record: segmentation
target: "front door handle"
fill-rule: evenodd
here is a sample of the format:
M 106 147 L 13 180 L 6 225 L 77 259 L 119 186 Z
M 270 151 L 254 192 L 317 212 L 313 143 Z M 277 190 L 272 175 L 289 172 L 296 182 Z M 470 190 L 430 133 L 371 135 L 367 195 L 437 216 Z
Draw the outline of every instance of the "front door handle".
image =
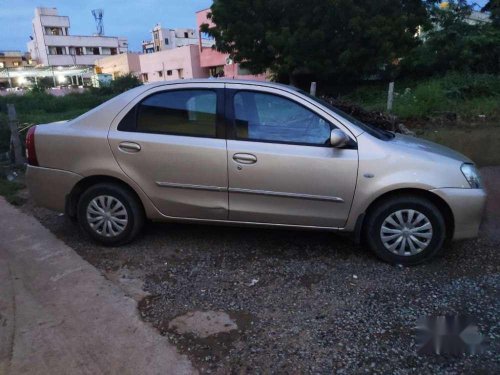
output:
M 233 155 L 233 160 L 239 163 L 244 164 L 254 164 L 257 162 L 257 158 L 255 155 L 244 153 L 238 153 Z
M 138 144 L 134 142 L 121 142 L 118 147 L 122 151 L 130 153 L 135 153 L 140 151 L 141 150 L 141 146 Z

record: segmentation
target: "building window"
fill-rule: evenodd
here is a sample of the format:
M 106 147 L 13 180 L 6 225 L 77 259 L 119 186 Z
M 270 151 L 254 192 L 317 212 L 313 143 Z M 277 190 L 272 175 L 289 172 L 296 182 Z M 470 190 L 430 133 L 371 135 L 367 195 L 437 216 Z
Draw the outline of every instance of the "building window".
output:
M 180 79 L 184 79 L 183 73 L 183 69 L 181 68 L 182 69 L 178 69 L 178 76 Z
M 65 47 L 61 47 L 51 46 L 49 47 L 48 47 L 50 56 L 51 55 L 66 55 L 66 49 Z
M 45 34 L 48 35 L 63 35 L 63 29 L 59 27 L 45 27 Z
M 172 76 L 173 72 L 172 70 L 167 70 L 167 76 Z
M 169 39 L 167 38 L 165 38 L 165 45 L 169 45 Z
M 144 73 L 143 72 L 142 77 L 143 82 L 147 83 L 148 81 L 148 73 Z
M 0 68 L 5 68 L 5 63 L 4 62 L 0 62 Z
M 69 54 L 73 56 L 79 56 L 84 54 L 83 51 L 83 47 L 69 47 Z
M 189 36 L 188 32 L 185 32 L 184 35 L 185 38 L 189 38 Z
M 19 67 L 20 66 L 20 62 L 18 61 L 14 61 L 13 64 L 14 67 Z
M 99 47 L 86 47 L 87 54 L 94 55 L 100 55 Z
M 225 76 L 224 71 L 224 66 L 216 66 L 218 67 L 213 67 L 209 69 L 209 71 L 210 77 L 214 77 L 216 78 Z
M 117 48 L 111 48 L 110 51 L 111 51 L 111 55 L 116 55 L 117 53 Z
M 160 78 L 163 77 L 163 71 L 158 71 L 158 75 Z

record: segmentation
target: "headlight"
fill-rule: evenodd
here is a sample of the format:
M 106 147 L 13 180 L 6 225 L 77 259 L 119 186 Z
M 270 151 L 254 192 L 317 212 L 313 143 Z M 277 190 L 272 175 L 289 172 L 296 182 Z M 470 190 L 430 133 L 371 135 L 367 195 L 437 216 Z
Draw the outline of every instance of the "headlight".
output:
M 482 188 L 482 183 L 480 175 L 476 168 L 473 164 L 469 164 L 465 163 L 461 166 L 461 170 L 463 174 L 469 183 L 472 189 L 473 188 Z

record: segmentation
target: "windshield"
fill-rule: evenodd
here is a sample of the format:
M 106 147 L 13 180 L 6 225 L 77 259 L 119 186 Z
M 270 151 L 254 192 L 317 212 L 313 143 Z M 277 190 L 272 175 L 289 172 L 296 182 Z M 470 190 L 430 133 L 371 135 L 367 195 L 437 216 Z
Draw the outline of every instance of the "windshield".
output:
M 347 120 L 360 128 L 371 135 L 377 138 L 382 140 L 386 140 L 394 138 L 395 136 L 394 134 L 388 131 L 379 128 L 373 125 L 364 123 L 355 118 L 348 114 L 338 109 L 328 102 L 322 99 L 313 96 L 306 92 L 302 90 L 297 90 L 297 91 L 325 107 L 326 107 L 343 118 Z

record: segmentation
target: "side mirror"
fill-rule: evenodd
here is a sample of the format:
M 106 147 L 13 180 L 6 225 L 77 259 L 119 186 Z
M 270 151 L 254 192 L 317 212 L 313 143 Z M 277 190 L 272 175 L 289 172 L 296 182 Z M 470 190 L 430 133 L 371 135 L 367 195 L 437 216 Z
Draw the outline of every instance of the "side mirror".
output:
M 334 147 L 336 148 L 340 148 L 346 145 L 347 145 L 350 140 L 350 139 L 342 130 L 338 129 L 333 129 L 331 132 L 330 140 L 330 144 Z

